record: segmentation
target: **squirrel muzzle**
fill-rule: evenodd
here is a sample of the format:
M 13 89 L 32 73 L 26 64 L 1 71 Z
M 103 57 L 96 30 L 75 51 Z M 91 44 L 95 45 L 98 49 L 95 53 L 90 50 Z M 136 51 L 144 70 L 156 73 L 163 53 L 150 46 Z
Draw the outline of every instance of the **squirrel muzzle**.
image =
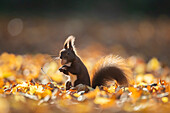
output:
M 67 60 L 65 59 L 61 59 L 61 64 L 63 65 L 67 63 Z

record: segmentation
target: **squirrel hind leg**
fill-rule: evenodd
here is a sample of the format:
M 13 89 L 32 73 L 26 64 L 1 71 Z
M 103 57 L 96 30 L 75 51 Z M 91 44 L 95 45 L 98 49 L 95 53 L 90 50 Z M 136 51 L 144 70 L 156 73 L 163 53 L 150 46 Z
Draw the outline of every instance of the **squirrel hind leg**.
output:
M 113 66 L 111 67 L 107 67 L 103 68 L 94 74 L 94 76 L 92 80 L 92 87 L 95 88 L 97 86 L 106 85 L 110 85 L 106 83 L 110 83 L 107 81 L 111 81 L 115 80 L 117 81 L 119 85 L 127 86 L 129 84 L 128 79 L 126 76 L 126 75 L 122 70 L 117 67 L 113 67 Z

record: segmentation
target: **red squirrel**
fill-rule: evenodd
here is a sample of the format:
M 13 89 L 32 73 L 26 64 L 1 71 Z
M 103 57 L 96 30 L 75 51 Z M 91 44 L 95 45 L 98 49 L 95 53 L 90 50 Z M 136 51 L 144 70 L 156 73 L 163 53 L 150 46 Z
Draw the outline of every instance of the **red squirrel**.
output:
M 117 56 L 109 55 L 100 59 L 96 64 L 94 67 L 92 76 L 90 76 L 86 67 L 77 54 L 75 48 L 74 44 L 75 40 L 75 37 L 71 36 L 69 36 L 66 40 L 63 48 L 60 52 L 60 56 L 62 67 L 58 69 L 65 74 L 70 76 L 71 80 L 69 83 L 69 80 L 66 84 L 66 88 L 67 90 L 74 86 L 74 87 L 80 84 L 86 85 L 91 87 L 94 88 L 97 86 L 106 85 L 110 81 L 116 80 L 118 84 L 126 86 L 129 84 L 129 73 L 131 72 L 130 70 L 125 63 L 123 58 Z

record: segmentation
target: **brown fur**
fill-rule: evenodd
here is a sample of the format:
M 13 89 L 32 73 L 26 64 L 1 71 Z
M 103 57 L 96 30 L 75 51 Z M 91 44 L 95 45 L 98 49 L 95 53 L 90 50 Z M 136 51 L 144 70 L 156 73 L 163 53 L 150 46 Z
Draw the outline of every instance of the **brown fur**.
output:
M 67 60 L 67 63 L 71 63 L 71 66 L 63 65 L 59 70 L 65 74 L 67 74 L 71 73 L 71 76 L 77 76 L 73 78 L 77 78 L 72 85 L 75 86 L 79 84 L 82 84 L 90 86 L 90 81 L 91 81 L 91 85 L 94 89 L 97 86 L 103 85 L 107 85 L 108 81 L 111 81 L 116 80 L 120 85 L 124 85 L 124 86 L 129 84 L 129 75 L 131 71 L 130 70 L 127 66 L 124 59 L 120 57 L 111 55 L 109 55 L 100 59 L 96 64 L 94 67 L 92 77 L 91 75 L 91 80 L 90 79 L 88 71 L 84 64 L 78 56 L 76 53 L 75 55 L 76 51 L 74 45 L 75 38 L 73 36 L 69 36 L 67 40 L 65 41 L 64 45 L 64 49 L 61 51 L 60 56 L 61 60 Z M 68 55 L 67 53 L 69 52 L 70 54 Z
M 73 81 L 75 82 L 72 81 L 72 85 L 75 86 L 79 84 L 82 84 L 90 86 L 90 78 L 86 67 L 76 53 L 76 51 L 74 45 L 75 38 L 73 36 L 69 36 L 67 40 L 65 41 L 64 45 L 64 49 L 60 51 L 60 56 L 61 62 L 64 60 L 66 62 L 59 70 L 65 74 L 70 75 L 70 77 L 74 78 L 78 78 L 77 79 Z M 71 65 L 69 66 L 66 64 L 70 63 Z M 76 77 L 73 77 L 74 76 Z
M 117 81 L 119 85 L 127 86 L 129 84 L 131 72 L 130 68 L 126 65 L 126 63 L 124 59 L 118 56 L 110 55 L 107 56 L 102 58 L 98 61 L 94 67 L 91 78 L 91 83 L 93 88 L 95 88 L 97 86 L 103 85 L 107 85 L 108 81 L 112 81 L 115 80 Z

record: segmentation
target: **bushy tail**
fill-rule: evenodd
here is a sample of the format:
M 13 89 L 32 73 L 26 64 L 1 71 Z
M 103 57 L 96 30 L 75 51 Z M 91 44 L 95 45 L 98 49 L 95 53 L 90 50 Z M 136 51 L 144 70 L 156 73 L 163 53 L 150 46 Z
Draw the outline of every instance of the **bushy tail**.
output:
M 105 85 L 109 85 L 108 83 L 111 81 L 116 80 L 119 85 L 127 86 L 129 83 L 131 71 L 126 64 L 124 59 L 118 56 L 109 55 L 105 57 L 100 59 L 96 64 L 94 67 L 93 72 L 91 78 L 92 83 L 91 83 L 93 88 L 95 88 L 97 86 Z

